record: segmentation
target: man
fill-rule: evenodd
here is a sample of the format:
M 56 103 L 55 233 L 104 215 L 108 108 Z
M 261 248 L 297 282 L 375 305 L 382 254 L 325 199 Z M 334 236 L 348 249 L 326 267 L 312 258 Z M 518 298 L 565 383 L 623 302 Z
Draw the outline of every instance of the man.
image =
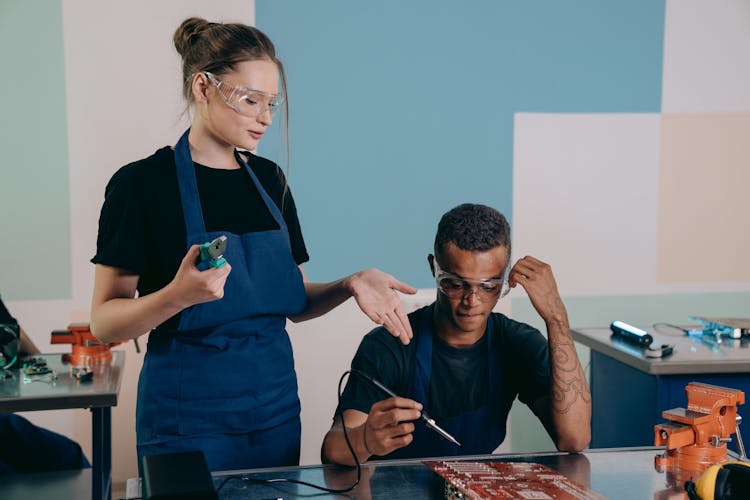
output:
M 14 326 L 17 328 L 18 338 L 18 356 L 28 355 L 26 356 L 40 354 L 40 350 L 38 348 L 28 336 L 24 330 L 10 313 L 0 298 L 0 325 Z
M 0 413 L 0 476 L 19 473 L 42 472 L 86 468 L 91 467 L 78 444 L 65 436 L 34 425 L 23 417 L 17 415 Z M 36 355 L 41 352 L 11 314 L 0 299 L 0 324 L 14 327 L 19 334 L 18 356 Z M 19 376 L 16 372 L 15 377 Z
M 437 285 L 437 301 L 409 315 L 415 341 L 403 346 L 380 327 L 364 336 L 351 367 L 373 377 L 402 397 L 389 397 L 365 378 L 351 374 L 332 425 L 322 444 L 323 460 L 353 466 L 354 461 L 344 439 L 341 417 L 342 411 L 350 440 L 360 463 L 372 457 L 391 459 L 492 453 L 505 439 L 507 415 L 516 396 L 531 408 L 561 451 L 581 451 L 590 443 L 590 393 L 574 347 L 564 307 L 550 265 L 528 255 L 510 268 L 510 229 L 506 220 L 498 211 L 483 205 L 463 204 L 447 212 L 439 222 L 434 249 L 428 260 Z M 547 340 L 534 328 L 491 311 L 510 287 L 522 286 L 547 327 Z M 432 418 L 461 443 L 460 447 L 447 441 L 418 421 L 423 406 Z

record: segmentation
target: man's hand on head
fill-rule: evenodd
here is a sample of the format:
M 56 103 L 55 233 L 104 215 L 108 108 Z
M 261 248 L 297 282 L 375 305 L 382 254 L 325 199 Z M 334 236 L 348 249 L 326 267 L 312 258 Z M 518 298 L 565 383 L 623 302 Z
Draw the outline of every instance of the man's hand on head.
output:
M 550 265 L 532 256 L 526 256 L 516 262 L 509 273 L 509 282 L 511 287 L 522 286 L 528 295 L 535 309 L 546 323 L 557 321 L 567 321 L 567 313 L 558 291 L 555 279 Z

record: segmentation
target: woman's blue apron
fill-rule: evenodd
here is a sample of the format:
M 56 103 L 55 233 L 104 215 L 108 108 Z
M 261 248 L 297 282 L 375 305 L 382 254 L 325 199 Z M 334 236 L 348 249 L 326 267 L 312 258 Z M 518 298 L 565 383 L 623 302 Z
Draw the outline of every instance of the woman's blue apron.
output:
M 503 408 L 500 375 L 500 359 L 494 347 L 494 334 L 493 321 L 488 321 L 486 330 L 488 359 L 489 391 L 486 403 L 475 410 L 463 413 L 457 417 L 447 418 L 436 414 L 432 411 L 428 400 L 433 349 L 433 313 L 435 304 L 418 311 L 413 329 L 415 333 L 416 349 L 416 364 L 411 398 L 422 403 L 430 416 L 435 419 L 437 424 L 453 436 L 461 443 L 460 447 L 448 441 L 419 421 L 415 422 L 414 439 L 410 445 L 395 451 L 382 458 L 395 459 L 481 454 L 492 453 L 504 440 L 506 432 L 506 413 Z
M 250 167 L 236 154 L 280 229 L 236 235 L 225 231 L 207 232 L 204 225 L 195 172 L 189 149 L 188 130 L 183 135 L 174 150 L 179 188 L 187 233 L 187 248 L 194 244 L 202 244 L 224 234 L 227 238 L 225 257 L 232 267 L 225 285 L 222 299 L 189 307 L 181 312 L 178 328 L 173 332 L 156 331 L 151 334 L 139 381 L 136 424 L 139 459 L 145 454 L 198 448 L 204 451 L 211 470 L 283 465 L 275 462 L 269 446 L 292 449 L 296 445 L 298 462 L 300 406 L 291 344 L 285 328 L 286 317 L 304 311 L 307 300 L 301 273 L 292 256 L 287 228 L 280 211 L 265 191 Z M 292 431 L 283 433 L 289 442 L 268 443 L 261 438 L 282 424 Z M 240 440 L 234 447 L 226 440 L 236 435 Z

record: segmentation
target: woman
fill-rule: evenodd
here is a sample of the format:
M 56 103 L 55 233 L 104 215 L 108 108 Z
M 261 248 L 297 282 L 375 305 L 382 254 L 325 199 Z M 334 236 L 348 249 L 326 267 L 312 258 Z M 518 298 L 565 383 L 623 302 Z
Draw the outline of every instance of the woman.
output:
M 283 69 L 271 41 L 259 29 L 239 24 L 210 23 L 200 18 L 185 19 L 174 35 L 174 43 L 183 60 L 183 93 L 195 113 L 191 125 L 174 148 L 164 147 L 151 156 L 120 168 L 108 184 L 99 224 L 91 324 L 93 332 L 102 342 L 124 341 L 152 331 L 139 381 L 136 424 L 139 460 L 145 454 L 202 449 L 212 470 L 292 465 L 299 463 L 300 409 L 291 345 L 285 329 L 286 317 L 299 321 L 322 315 L 352 296 L 369 317 L 408 343 L 412 330 L 394 290 L 415 294 L 415 289 L 374 268 L 327 284 L 306 282 L 301 264 L 308 260 L 293 199 L 281 171 L 273 162 L 239 150 L 254 151 L 286 93 Z M 199 270 L 200 245 L 226 235 L 226 265 Z

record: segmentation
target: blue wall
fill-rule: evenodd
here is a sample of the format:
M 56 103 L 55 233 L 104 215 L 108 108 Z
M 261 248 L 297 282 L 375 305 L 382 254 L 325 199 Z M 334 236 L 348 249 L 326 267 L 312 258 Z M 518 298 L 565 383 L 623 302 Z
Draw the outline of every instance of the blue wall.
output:
M 273 39 L 288 71 L 290 99 L 291 166 L 290 177 L 311 259 L 306 271 L 312 280 L 331 280 L 364 267 L 378 266 L 419 287 L 432 286 L 425 257 L 431 249 L 437 222 L 445 211 L 464 201 L 491 204 L 512 219 L 513 113 L 518 112 L 660 112 L 661 102 L 662 54 L 665 6 L 663 1 L 493 1 L 454 2 L 427 0 L 359 2 L 344 0 L 292 1 L 256 0 L 256 25 Z M 260 154 L 283 160 L 277 140 L 270 136 L 260 148 Z

